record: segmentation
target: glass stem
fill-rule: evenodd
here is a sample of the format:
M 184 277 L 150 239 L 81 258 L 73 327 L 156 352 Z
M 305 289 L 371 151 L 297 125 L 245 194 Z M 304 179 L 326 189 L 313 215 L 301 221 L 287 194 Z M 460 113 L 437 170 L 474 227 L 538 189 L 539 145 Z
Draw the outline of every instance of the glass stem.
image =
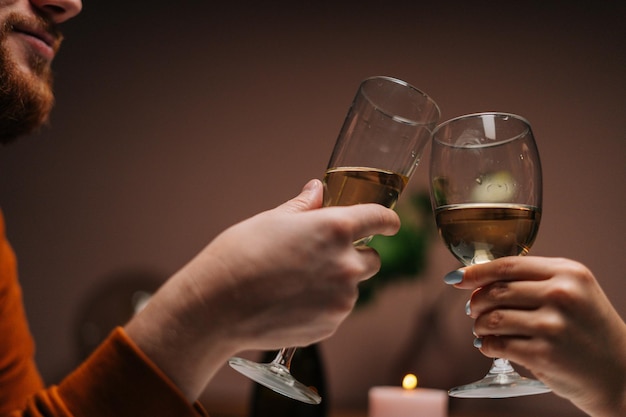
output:
M 491 368 L 489 372 L 491 374 L 499 374 L 514 373 L 515 371 L 510 362 L 506 359 L 498 358 L 494 358 Z
M 278 352 L 276 356 L 272 362 L 272 366 L 273 365 L 282 369 L 285 371 L 289 372 L 291 364 L 292 359 L 297 348 L 295 347 L 290 347 L 288 348 L 283 348 Z

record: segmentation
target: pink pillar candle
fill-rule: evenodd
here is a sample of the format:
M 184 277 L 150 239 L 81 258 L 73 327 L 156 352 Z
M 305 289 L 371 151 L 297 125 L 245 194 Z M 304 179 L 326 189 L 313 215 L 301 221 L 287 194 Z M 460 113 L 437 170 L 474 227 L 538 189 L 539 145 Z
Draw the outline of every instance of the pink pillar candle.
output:
M 370 387 L 369 394 L 369 417 L 447 417 L 448 413 L 448 395 L 446 391 L 426 388 L 406 389 L 401 387 L 387 386 Z

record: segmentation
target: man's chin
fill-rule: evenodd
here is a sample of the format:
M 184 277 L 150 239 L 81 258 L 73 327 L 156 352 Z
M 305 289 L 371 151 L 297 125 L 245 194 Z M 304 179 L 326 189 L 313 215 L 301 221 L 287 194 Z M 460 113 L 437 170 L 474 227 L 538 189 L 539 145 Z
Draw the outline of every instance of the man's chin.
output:
M 0 143 L 5 144 L 12 142 L 18 137 L 34 133 L 47 123 L 54 103 L 54 98 L 51 85 L 51 80 L 29 74 L 25 74 L 5 62 L 0 64 Z
M 7 30 L 12 26 L 6 24 L 0 28 L 0 144 L 6 144 L 12 142 L 18 137 L 34 133 L 47 123 L 54 103 L 54 98 L 52 88 L 52 72 L 50 66 L 50 62 L 34 54 L 29 57 L 27 66 L 19 65 L 5 42 Z
M 49 115 L 52 109 L 53 103 L 53 99 L 51 94 L 46 94 L 45 98 L 40 96 L 34 97 L 21 101 L 14 95 L 0 93 L 0 143 L 4 145 L 12 142 L 19 137 L 36 133 L 49 123 Z

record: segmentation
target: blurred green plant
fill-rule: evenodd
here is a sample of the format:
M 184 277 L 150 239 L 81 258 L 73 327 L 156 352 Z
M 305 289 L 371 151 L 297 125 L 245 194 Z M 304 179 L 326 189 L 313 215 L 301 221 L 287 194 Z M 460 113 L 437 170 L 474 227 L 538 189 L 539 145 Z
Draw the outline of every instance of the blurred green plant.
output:
M 381 259 L 381 269 L 374 277 L 361 283 L 359 287 L 359 298 L 357 302 L 357 307 L 362 307 L 370 303 L 381 288 L 396 282 L 418 279 L 420 275 L 427 266 L 428 247 L 434 234 L 434 223 L 429 195 L 427 191 L 422 191 L 407 195 L 399 201 L 396 210 L 401 220 L 401 226 L 399 232 L 393 236 L 374 236 L 369 246 L 377 250 Z

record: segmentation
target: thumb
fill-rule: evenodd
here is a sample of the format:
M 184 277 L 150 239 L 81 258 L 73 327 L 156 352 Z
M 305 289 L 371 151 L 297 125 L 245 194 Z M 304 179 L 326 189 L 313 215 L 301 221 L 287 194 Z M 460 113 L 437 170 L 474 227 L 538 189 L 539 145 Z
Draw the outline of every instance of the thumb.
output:
M 288 213 L 292 213 L 306 211 L 319 208 L 322 206 L 323 192 L 323 186 L 320 180 L 314 178 L 305 185 L 299 195 L 279 206 L 278 209 Z

